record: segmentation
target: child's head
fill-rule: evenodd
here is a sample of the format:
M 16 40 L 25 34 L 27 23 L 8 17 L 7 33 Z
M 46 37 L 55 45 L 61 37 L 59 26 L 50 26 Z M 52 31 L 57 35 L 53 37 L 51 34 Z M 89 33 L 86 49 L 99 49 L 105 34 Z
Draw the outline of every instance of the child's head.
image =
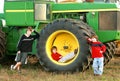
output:
M 29 35 L 31 35 L 33 29 L 31 28 L 33 27 L 28 27 L 27 30 L 26 34 L 27 33 Z
M 52 53 L 56 53 L 57 51 L 57 47 L 55 46 L 53 46 L 51 50 Z
M 92 42 L 97 42 L 98 40 L 98 36 L 94 35 L 92 35 L 91 38 Z

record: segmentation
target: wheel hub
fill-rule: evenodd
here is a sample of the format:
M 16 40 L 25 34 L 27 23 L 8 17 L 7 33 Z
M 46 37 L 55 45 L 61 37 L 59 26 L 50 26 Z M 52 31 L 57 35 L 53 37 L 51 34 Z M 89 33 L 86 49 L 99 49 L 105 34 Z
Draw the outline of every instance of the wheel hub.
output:
M 75 55 L 75 58 L 72 59 L 64 63 L 59 63 L 56 61 L 52 59 L 51 54 L 51 50 L 52 46 L 56 46 L 57 48 L 57 52 L 63 56 L 65 56 L 69 53 L 74 51 L 75 49 L 79 48 L 79 44 L 77 39 L 75 35 L 70 32 L 66 30 L 59 30 L 55 32 L 50 35 L 47 41 L 46 46 L 46 50 L 47 54 L 51 61 L 57 64 L 61 64 L 59 65 L 63 64 L 61 65 L 68 64 L 74 61 L 76 57 Z

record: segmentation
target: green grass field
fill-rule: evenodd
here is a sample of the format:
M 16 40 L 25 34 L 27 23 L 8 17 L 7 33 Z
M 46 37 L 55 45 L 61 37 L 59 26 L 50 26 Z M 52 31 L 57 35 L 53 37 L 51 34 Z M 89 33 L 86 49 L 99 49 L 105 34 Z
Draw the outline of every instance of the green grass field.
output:
M 91 68 L 85 72 L 81 73 L 82 72 L 78 72 L 71 74 L 72 73 L 64 74 L 59 74 L 47 72 L 44 71 L 39 64 L 37 65 L 32 65 L 30 64 L 23 67 L 22 72 L 23 73 L 19 73 L 16 71 L 12 71 L 10 70 L 10 66 L 8 65 L 0 65 L 0 81 L 120 81 L 120 56 L 119 58 L 117 57 L 118 58 L 113 58 L 109 64 L 104 67 L 104 72 L 102 76 L 95 76 L 94 77 L 93 72 L 92 68 Z

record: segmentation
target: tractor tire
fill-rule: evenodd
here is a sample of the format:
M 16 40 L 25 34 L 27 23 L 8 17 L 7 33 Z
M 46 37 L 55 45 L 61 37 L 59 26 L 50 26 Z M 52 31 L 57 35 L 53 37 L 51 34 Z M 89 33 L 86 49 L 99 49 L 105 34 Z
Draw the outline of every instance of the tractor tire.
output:
M 107 48 L 106 52 L 104 54 L 104 65 L 107 65 L 112 58 L 114 56 L 111 55 L 111 51 Z
M 110 42 L 111 45 L 113 50 L 113 54 L 115 54 L 115 50 L 117 47 L 115 43 L 114 42 Z
M 116 46 L 114 42 L 110 42 L 105 44 L 106 46 L 106 52 L 104 54 L 104 65 L 108 64 L 109 62 L 113 57 L 115 53 L 115 50 Z
M 90 51 L 89 44 L 87 42 L 86 37 L 90 37 L 93 34 L 95 34 L 91 28 L 86 24 L 82 21 L 78 21 L 71 19 L 61 19 L 54 21 L 55 22 L 49 24 L 41 30 L 40 34 L 40 38 L 38 40 L 37 47 L 38 53 L 37 55 L 39 59 L 40 64 L 41 64 L 46 71 L 55 72 L 68 72 L 85 71 L 90 65 L 92 60 Z M 58 50 L 58 53 L 62 54 L 64 56 L 68 53 L 72 51 L 77 48 L 78 50 L 78 51 L 74 58 L 64 63 L 60 63 L 52 59 L 51 54 L 51 50 L 52 46 L 56 46 Z
M 3 30 L 0 29 L 0 60 L 2 60 L 4 58 L 5 54 L 5 43 L 6 45 L 5 37 L 5 33 L 1 31 Z

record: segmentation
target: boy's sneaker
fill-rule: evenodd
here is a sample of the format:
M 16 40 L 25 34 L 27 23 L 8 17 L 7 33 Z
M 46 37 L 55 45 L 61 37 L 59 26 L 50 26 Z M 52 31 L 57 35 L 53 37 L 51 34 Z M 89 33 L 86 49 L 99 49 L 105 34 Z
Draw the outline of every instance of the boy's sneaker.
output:
M 21 73 L 21 70 L 18 70 L 18 73 Z
M 94 74 L 94 76 L 102 76 L 99 74 Z
M 14 70 L 14 65 L 11 65 L 10 69 L 13 70 Z

